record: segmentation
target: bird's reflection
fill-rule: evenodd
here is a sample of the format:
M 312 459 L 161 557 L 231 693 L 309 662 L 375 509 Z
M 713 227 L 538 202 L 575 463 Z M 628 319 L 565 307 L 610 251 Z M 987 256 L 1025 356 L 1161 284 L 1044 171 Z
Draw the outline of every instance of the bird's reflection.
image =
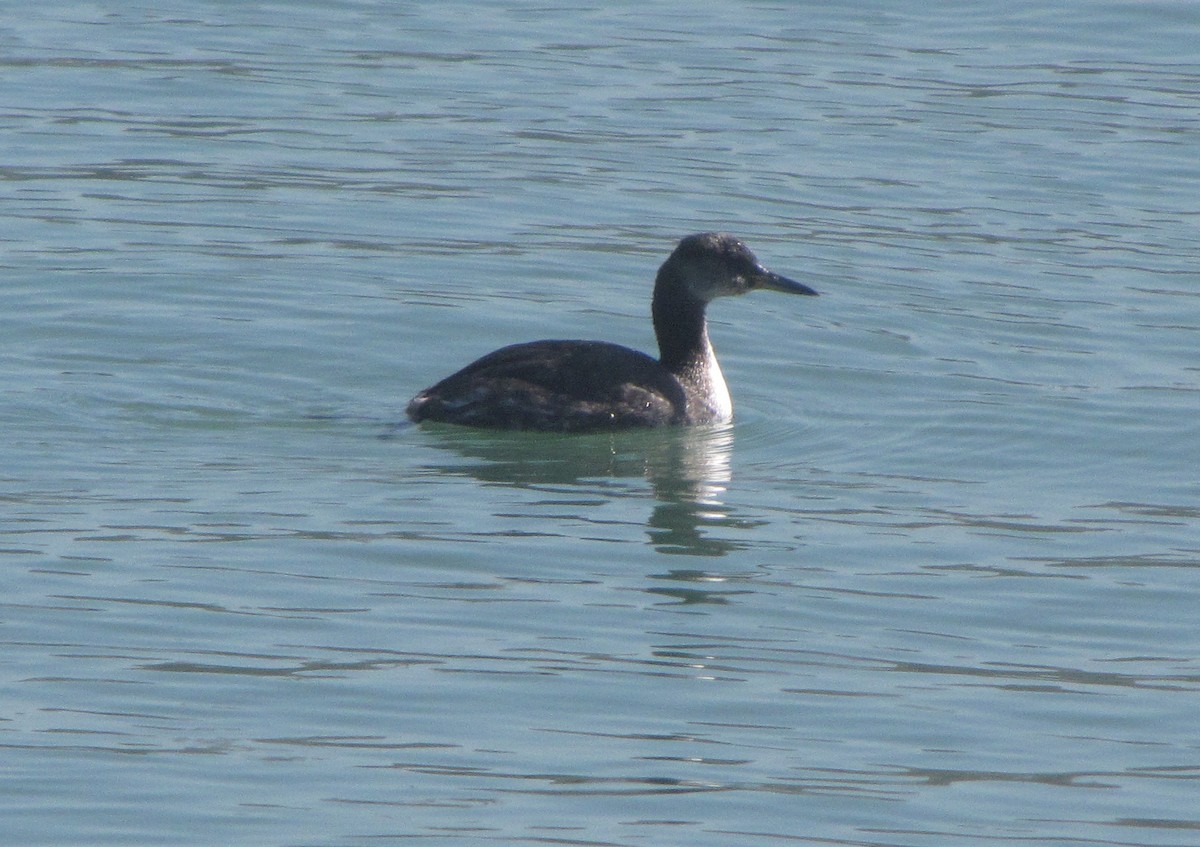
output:
M 729 516 L 724 500 L 732 475 L 733 426 L 717 425 L 584 435 L 489 431 L 449 426 L 424 426 L 421 431 L 433 445 L 458 457 L 455 461 L 424 466 L 426 472 L 471 477 L 486 483 L 534 487 L 588 484 L 590 490 L 607 480 L 646 478 L 657 502 L 646 523 L 650 542 L 662 553 L 719 557 L 743 546 L 733 540 L 706 535 L 705 528 L 733 525 L 744 526 L 749 522 Z
M 737 577 L 722 576 L 701 570 L 689 569 L 674 569 L 666 573 L 650 575 L 652 579 L 666 581 L 673 585 L 653 587 L 646 589 L 647 593 L 661 596 L 676 605 L 724 605 L 730 603 L 733 596 L 750 593 L 749 589 L 730 588 L 730 582 L 745 582 L 750 578 L 745 576 Z

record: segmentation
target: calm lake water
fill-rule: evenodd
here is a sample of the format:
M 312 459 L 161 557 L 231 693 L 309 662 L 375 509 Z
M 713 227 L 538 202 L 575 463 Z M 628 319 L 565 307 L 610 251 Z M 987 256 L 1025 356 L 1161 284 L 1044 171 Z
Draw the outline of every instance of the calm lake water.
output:
M 805 3 L 49 3 L 9 11 L 0 27 L 0 432 L 0 843 L 7 845 L 963 845 L 1196 845 L 1200 826 L 1200 4 L 1177 2 L 843 4 Z M 680 235 L 715 228 L 739 233 L 769 267 L 819 288 L 820 299 L 764 294 L 714 304 L 712 333 L 738 410 L 733 427 L 581 438 L 494 434 L 402 423 L 410 394 L 494 347 L 541 337 L 598 337 L 653 351 L 648 305 L 653 274 Z

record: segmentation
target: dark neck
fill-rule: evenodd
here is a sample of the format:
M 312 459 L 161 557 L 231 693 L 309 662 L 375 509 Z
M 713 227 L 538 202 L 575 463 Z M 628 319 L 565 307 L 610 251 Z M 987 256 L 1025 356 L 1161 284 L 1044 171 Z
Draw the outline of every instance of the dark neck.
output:
M 706 304 L 693 296 L 682 281 L 664 266 L 658 272 L 652 302 L 652 316 L 659 347 L 661 364 L 676 375 L 685 374 L 704 361 L 710 346 L 706 330 L 705 310 Z

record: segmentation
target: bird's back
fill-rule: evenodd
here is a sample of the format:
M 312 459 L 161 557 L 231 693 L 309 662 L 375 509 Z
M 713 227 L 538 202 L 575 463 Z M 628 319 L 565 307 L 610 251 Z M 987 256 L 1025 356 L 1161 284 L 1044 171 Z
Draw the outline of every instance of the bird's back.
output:
M 628 348 L 606 342 L 549 340 L 507 346 L 485 356 L 415 396 L 406 409 L 413 421 L 426 420 L 495 428 L 579 431 L 657 426 L 688 422 L 688 397 L 681 381 L 654 358 Z

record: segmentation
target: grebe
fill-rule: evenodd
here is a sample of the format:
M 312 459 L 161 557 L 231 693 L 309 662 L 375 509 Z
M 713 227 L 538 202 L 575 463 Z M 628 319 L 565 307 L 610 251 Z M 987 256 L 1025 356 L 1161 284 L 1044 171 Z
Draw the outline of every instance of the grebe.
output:
M 741 240 L 725 233 L 702 233 L 684 237 L 658 271 L 652 300 L 652 317 L 660 353 L 659 360 L 623 346 L 600 341 L 549 340 L 513 345 L 496 350 L 416 395 L 406 407 L 412 421 L 432 421 L 491 428 L 575 432 L 686 424 L 726 423 L 732 420 L 732 402 L 706 330 L 705 306 L 716 297 L 742 294 L 759 288 L 804 295 L 817 295 L 813 289 L 765 269 Z

